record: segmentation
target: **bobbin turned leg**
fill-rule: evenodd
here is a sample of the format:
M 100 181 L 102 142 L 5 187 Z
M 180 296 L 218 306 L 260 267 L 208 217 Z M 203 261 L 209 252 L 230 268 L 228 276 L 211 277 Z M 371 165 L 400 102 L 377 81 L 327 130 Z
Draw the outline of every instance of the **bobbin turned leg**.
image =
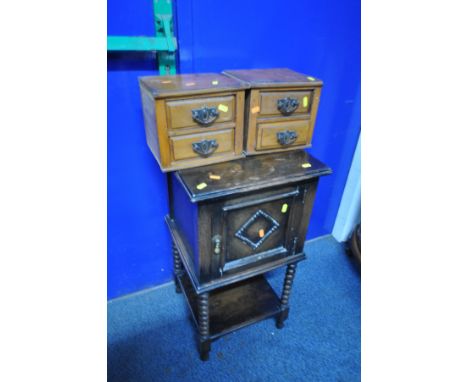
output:
M 179 251 L 178 250 L 174 243 L 172 245 L 173 258 L 174 278 L 175 285 L 176 289 L 176 293 L 181 293 L 181 288 L 177 277 L 182 271 L 182 265 Z
M 198 315 L 199 337 L 198 343 L 199 349 L 200 359 L 203 361 L 207 361 L 209 357 L 209 352 L 211 348 L 211 341 L 209 338 L 209 293 L 203 293 L 198 296 Z
M 289 311 L 289 307 L 288 303 L 293 281 L 295 274 L 297 264 L 289 264 L 287 267 L 286 273 L 284 281 L 282 294 L 281 299 L 281 311 L 276 317 L 276 327 L 281 330 L 284 326 L 284 322 L 288 317 Z

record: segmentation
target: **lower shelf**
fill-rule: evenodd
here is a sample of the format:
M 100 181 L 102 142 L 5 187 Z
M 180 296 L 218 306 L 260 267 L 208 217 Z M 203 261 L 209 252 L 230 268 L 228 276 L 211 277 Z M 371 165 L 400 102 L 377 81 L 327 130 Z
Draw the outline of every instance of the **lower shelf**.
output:
M 263 275 L 261 275 L 243 281 L 238 283 L 229 285 L 213 291 L 209 292 L 209 319 L 210 339 L 215 339 L 221 336 L 243 327 L 276 315 L 281 311 L 280 303 L 279 299 Z M 188 276 L 184 273 L 179 278 L 180 284 L 187 299 L 193 316 L 198 327 L 198 311 L 197 296 Z

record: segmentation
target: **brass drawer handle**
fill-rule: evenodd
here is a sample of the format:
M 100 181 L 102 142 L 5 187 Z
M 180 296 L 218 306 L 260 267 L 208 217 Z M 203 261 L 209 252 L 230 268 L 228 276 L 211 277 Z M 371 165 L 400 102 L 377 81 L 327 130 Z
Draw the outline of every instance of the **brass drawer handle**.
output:
M 284 98 L 280 99 L 277 102 L 277 107 L 280 112 L 284 115 L 289 115 L 293 113 L 298 107 L 299 103 L 298 99 L 289 97 Z
M 277 139 L 280 145 L 290 145 L 294 143 L 297 139 L 297 134 L 295 131 L 291 131 L 287 130 L 286 131 L 280 132 L 277 133 Z
M 213 140 L 204 140 L 197 142 L 192 143 L 192 145 L 193 151 L 203 157 L 207 157 L 211 155 L 217 149 L 219 145 L 215 139 L 211 139 Z
M 197 109 L 193 109 L 192 112 L 192 119 L 203 126 L 207 126 L 214 122 L 218 117 L 219 116 L 219 112 L 217 111 L 216 107 L 208 107 L 204 106 L 204 107 Z

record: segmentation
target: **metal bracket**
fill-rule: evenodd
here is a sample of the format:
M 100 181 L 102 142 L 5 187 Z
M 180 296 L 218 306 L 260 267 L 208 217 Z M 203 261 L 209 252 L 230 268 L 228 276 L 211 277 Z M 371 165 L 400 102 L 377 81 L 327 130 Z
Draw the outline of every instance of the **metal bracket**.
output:
M 176 40 L 174 37 L 173 18 L 172 5 L 172 0 L 154 0 L 153 4 L 154 10 L 156 37 L 161 37 L 165 39 L 167 46 L 167 50 L 161 50 L 157 51 L 159 67 L 159 75 L 166 75 L 176 75 L 176 65 L 175 52 L 177 48 Z
M 172 4 L 172 0 L 153 0 L 153 7 L 154 17 L 155 23 L 156 37 L 115 36 L 107 36 L 107 51 L 156 51 L 158 60 L 159 74 L 164 75 L 168 74 L 172 75 L 176 74 L 176 59 L 177 41 L 174 35 Z

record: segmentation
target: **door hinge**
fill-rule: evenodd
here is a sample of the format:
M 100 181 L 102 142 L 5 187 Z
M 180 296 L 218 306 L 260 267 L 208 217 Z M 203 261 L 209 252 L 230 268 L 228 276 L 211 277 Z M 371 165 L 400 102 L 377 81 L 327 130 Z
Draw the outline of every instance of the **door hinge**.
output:
M 296 250 L 298 238 L 299 237 L 295 236 L 293 241 L 291 254 L 293 255 L 296 254 Z
M 301 201 L 303 205 L 305 204 L 305 200 L 308 189 L 308 187 L 304 187 L 303 189 L 302 200 L 303 201 Z

